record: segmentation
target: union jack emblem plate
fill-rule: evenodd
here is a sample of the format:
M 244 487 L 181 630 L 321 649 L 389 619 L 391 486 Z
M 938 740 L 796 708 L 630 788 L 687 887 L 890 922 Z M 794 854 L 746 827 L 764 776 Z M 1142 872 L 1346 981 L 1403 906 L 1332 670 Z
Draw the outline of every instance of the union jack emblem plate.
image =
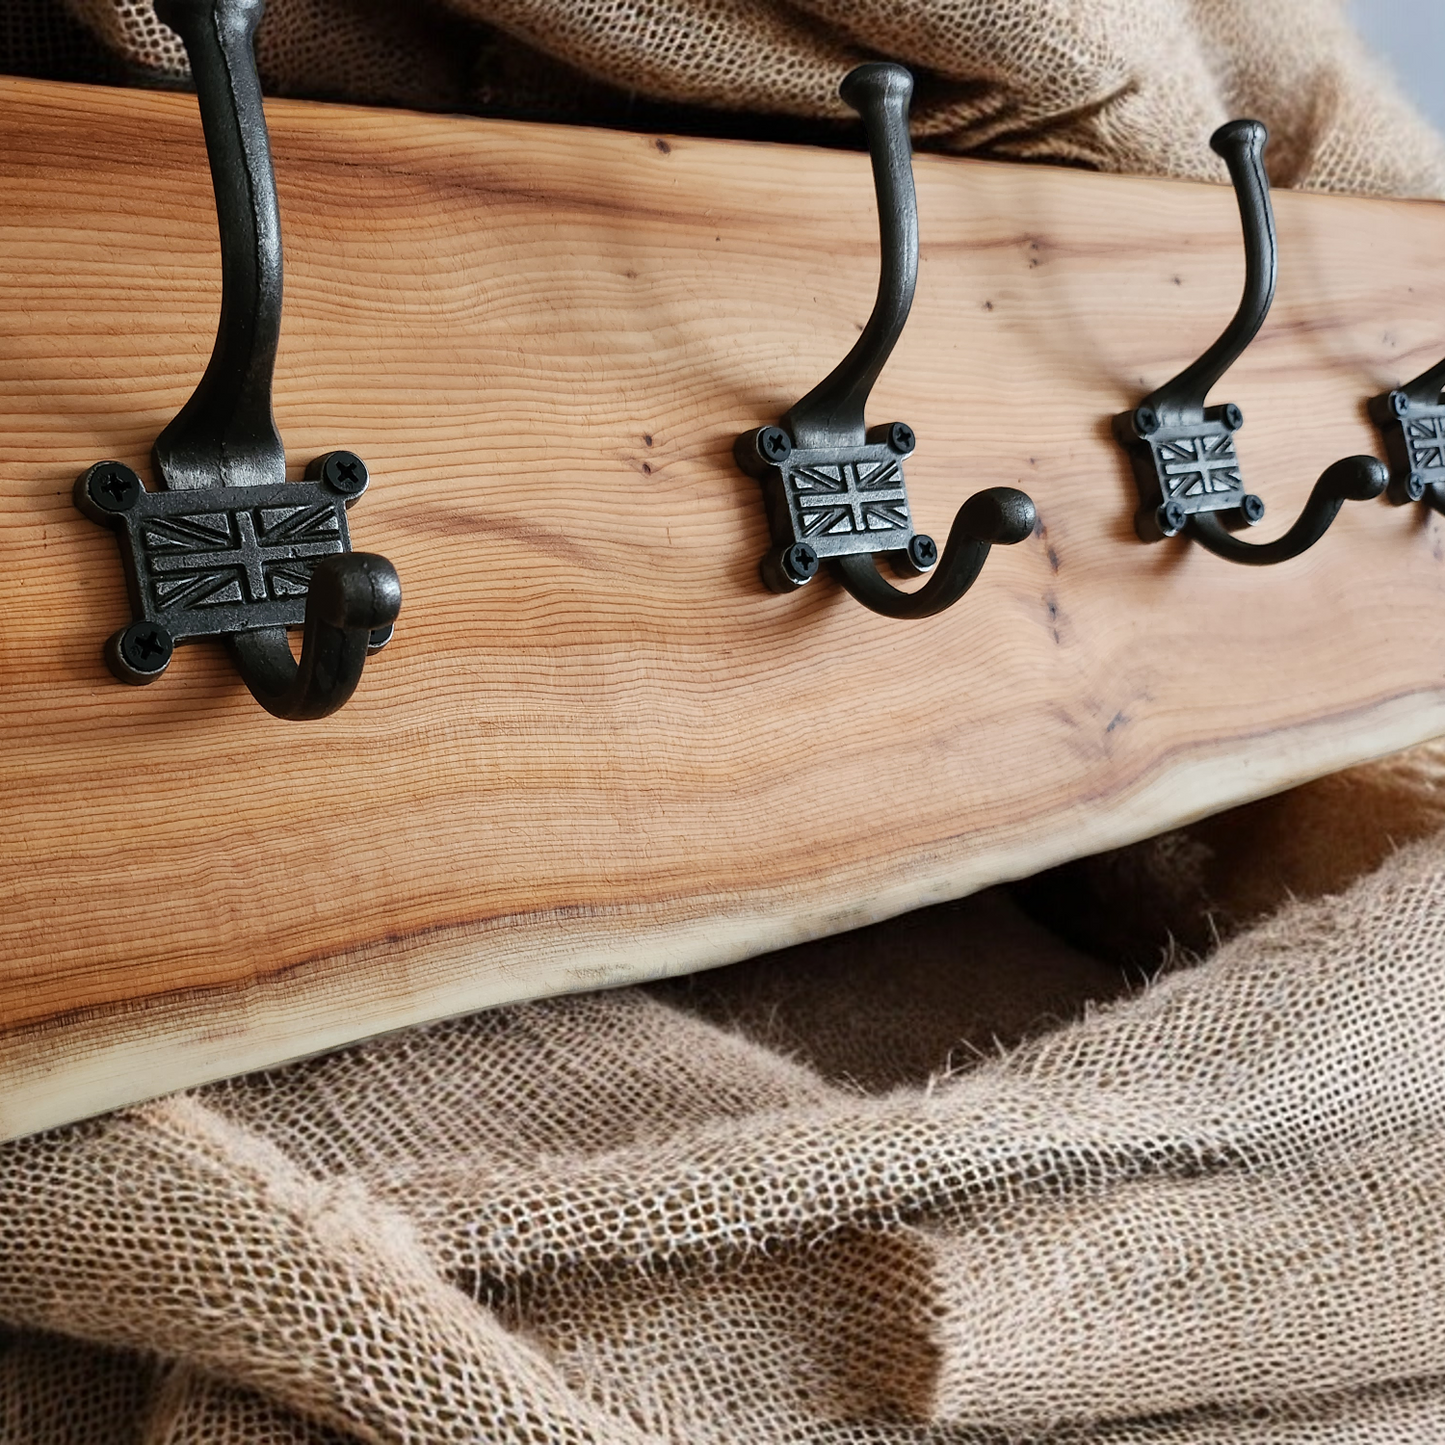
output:
M 809 543 L 820 557 L 900 551 L 906 548 L 913 533 L 900 456 L 886 444 L 872 444 L 846 449 L 797 449 L 778 467 L 792 536 L 775 540 Z
M 1162 429 L 1148 438 L 1162 503 L 1178 500 L 1189 514 L 1240 506 L 1244 490 L 1233 434 L 1221 421 L 1206 421 L 1186 427 Z
M 1412 404 L 1408 413 L 1398 420 L 1408 458 L 1408 471 L 1426 485 L 1445 483 L 1445 407 L 1430 407 Z
M 344 499 L 317 481 L 266 486 L 143 492 L 137 506 L 112 522 L 120 532 L 131 599 L 137 618 L 162 624 L 177 641 L 277 626 L 298 627 L 303 623 L 311 571 L 321 557 L 350 551 Z

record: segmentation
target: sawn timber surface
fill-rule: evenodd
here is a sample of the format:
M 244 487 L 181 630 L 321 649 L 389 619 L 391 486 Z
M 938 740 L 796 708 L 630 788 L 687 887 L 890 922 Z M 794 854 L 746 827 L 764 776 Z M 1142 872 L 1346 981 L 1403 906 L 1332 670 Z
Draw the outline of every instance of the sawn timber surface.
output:
M 269 104 L 288 273 L 275 405 L 292 464 L 341 445 L 366 457 L 374 483 L 350 517 L 355 546 L 391 557 L 406 589 L 398 633 L 342 713 L 320 724 L 281 723 L 252 702 L 219 647 L 184 647 L 158 685 L 129 690 L 106 674 L 100 645 L 129 616 L 114 538 L 72 507 L 72 480 L 92 460 L 119 457 L 149 477 L 149 445 L 195 384 L 214 338 L 219 258 L 201 136 L 192 97 L 0 81 L 0 813 L 0 1137 L 422 1020 L 510 1000 L 707 967 L 1026 874 L 1445 731 L 1445 532 L 1420 510 L 1351 504 L 1319 547 L 1278 568 L 1241 569 L 1180 542 L 1145 547 L 1132 534 L 1133 486 L 1107 419 L 1205 348 L 1233 311 L 1243 271 L 1237 214 L 1228 189 L 918 157 L 923 263 L 911 324 L 873 396 L 872 420 L 906 419 L 921 439 L 907 472 L 916 523 L 941 539 L 964 497 L 982 485 L 1020 485 L 1035 497 L 1043 525 L 1027 543 L 995 551 L 973 592 L 944 616 L 913 623 L 871 615 L 825 577 L 787 599 L 762 591 L 755 566 L 767 543 L 758 489 L 729 458 L 736 432 L 774 419 L 851 346 L 872 304 L 878 237 L 865 155 L 282 103 Z M 1280 295 L 1262 335 L 1214 396 L 1242 405 L 1245 479 L 1270 505 L 1258 538 L 1284 529 L 1326 463 L 1377 446 L 1363 402 L 1445 351 L 1442 206 L 1280 194 Z

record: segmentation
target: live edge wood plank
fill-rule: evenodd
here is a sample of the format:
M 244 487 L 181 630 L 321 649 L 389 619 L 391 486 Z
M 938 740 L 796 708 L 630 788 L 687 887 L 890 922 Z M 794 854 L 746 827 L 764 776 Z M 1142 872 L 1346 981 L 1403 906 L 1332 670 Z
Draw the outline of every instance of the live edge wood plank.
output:
M 73 477 L 107 455 L 148 471 L 149 443 L 194 386 L 214 336 L 219 253 L 193 99 L 3 80 L 0 94 L 0 1138 L 428 1018 L 516 999 L 707 967 L 1018 876 L 1445 731 L 1445 532 L 1418 509 L 1350 505 L 1318 548 L 1279 568 L 1240 569 L 1181 543 L 1145 547 L 1132 536 L 1133 488 L 1107 419 L 1204 348 L 1233 311 L 1243 268 L 1235 207 L 1227 189 L 919 157 L 922 271 L 911 324 L 873 397 L 872 418 L 908 420 L 921 438 L 908 478 L 918 524 L 941 537 L 964 496 L 985 484 L 1023 485 L 1043 519 L 1035 538 L 994 554 L 973 593 L 941 618 L 903 623 L 870 615 L 825 578 L 789 599 L 762 592 L 755 569 L 767 538 L 756 486 L 730 462 L 734 434 L 773 418 L 836 362 L 867 316 L 876 282 L 877 230 L 863 155 L 275 103 L 268 105 L 283 209 L 288 291 L 275 406 L 294 467 L 340 444 L 364 455 L 375 480 L 351 519 L 357 546 L 392 558 L 406 588 L 400 628 L 343 713 L 319 725 L 279 723 L 251 702 L 219 648 L 187 647 L 152 689 L 121 688 L 103 670 L 101 641 L 128 616 L 114 539 L 73 510 Z M 1327 462 L 1376 447 L 1363 402 L 1445 350 L 1445 304 L 1435 299 L 1445 208 L 1289 194 L 1277 196 L 1283 278 L 1270 322 L 1218 394 L 1243 406 L 1245 475 L 1271 507 L 1260 536 L 1284 528 Z

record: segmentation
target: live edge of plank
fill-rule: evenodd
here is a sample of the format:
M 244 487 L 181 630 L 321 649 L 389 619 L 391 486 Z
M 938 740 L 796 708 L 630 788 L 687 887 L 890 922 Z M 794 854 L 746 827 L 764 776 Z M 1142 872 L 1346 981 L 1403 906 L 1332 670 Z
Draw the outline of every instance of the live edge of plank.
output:
M 396 562 L 407 596 L 397 636 L 344 711 L 321 725 L 277 723 L 252 703 L 216 648 L 187 648 L 153 689 L 123 690 L 104 673 L 99 644 L 127 615 L 113 539 L 73 511 L 70 482 L 90 461 L 113 455 L 148 473 L 148 445 L 193 387 L 214 336 L 218 252 L 192 98 L 0 80 L 0 546 L 4 553 L 0 776 L 0 1138 L 411 1023 L 492 1004 L 708 967 L 1023 875 L 1445 732 L 1445 530 L 1422 511 L 1350 505 L 1318 548 L 1282 568 L 1239 569 L 1179 543 L 1146 548 L 1131 536 L 1132 487 L 1107 419 L 1205 348 L 1234 308 L 1242 267 L 1235 207 L 1226 189 L 918 157 L 923 257 L 917 305 L 870 410 L 919 431 L 908 480 L 916 518 L 940 538 L 965 495 L 986 484 L 1024 485 L 1040 506 L 1039 534 L 995 555 L 956 610 L 921 624 L 873 617 L 823 579 L 790 599 L 761 592 L 754 568 L 767 539 L 758 495 L 728 456 L 734 433 L 775 417 L 843 355 L 872 304 L 878 250 L 867 159 L 860 155 L 282 103 L 269 104 L 285 231 L 288 300 L 275 396 L 292 463 L 343 444 L 367 458 L 375 483 L 351 516 L 355 544 Z M 1428 305 L 1445 218 L 1437 205 L 1280 194 L 1281 287 L 1267 328 L 1219 392 L 1244 406 L 1243 463 L 1277 533 L 1335 457 L 1378 448 L 1362 403 L 1445 351 L 1445 308 Z

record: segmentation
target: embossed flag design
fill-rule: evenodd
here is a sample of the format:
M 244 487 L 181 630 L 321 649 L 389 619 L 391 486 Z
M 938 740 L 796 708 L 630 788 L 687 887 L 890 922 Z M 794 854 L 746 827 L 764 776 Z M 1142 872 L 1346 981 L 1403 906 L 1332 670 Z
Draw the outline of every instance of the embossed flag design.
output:
M 893 458 L 879 460 L 867 459 L 825 464 L 801 462 L 789 469 L 789 495 L 799 539 L 815 542 L 821 538 L 900 531 L 906 539 L 912 530 L 900 462 Z
M 157 613 L 304 597 L 317 559 L 343 551 L 343 538 L 336 506 L 322 503 L 186 513 L 147 518 L 141 529 L 147 578 Z

